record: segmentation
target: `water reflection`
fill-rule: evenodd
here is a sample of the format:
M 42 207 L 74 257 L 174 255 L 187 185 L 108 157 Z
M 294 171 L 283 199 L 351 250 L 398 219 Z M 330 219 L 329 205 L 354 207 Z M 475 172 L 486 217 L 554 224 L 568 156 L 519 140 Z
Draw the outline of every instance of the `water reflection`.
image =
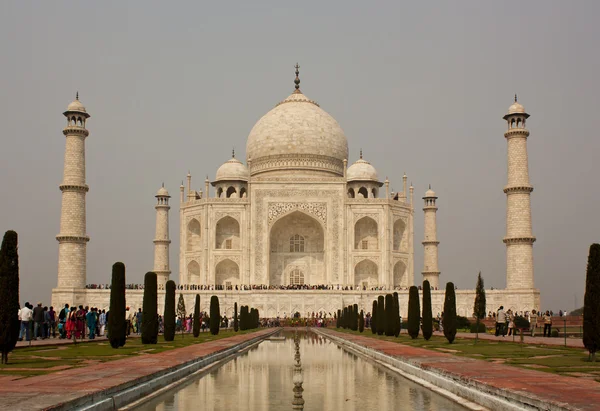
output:
M 432 411 L 445 410 L 452 411 L 464 408 L 389 371 L 342 349 L 328 340 L 316 334 L 302 332 L 300 346 L 302 363 L 304 410 L 342 410 L 346 411 L 385 410 L 395 409 Z M 178 411 L 198 409 L 214 411 L 237 410 L 266 411 L 292 410 L 293 390 L 294 348 L 293 333 L 284 333 L 286 340 L 275 342 L 266 341 L 201 378 L 179 387 L 178 391 L 166 394 L 141 406 L 136 410 Z

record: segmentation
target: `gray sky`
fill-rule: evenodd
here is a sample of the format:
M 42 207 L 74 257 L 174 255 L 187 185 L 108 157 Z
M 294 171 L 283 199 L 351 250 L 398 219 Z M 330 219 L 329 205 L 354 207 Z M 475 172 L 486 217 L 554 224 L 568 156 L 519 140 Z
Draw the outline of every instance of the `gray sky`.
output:
M 21 300 L 49 300 L 51 288 L 56 286 L 61 183 L 65 141 L 63 112 L 77 91 L 91 115 L 86 146 L 88 194 L 88 283 L 109 282 L 112 263 L 122 261 L 127 265 L 127 282 L 143 282 L 143 274 L 153 267 L 154 195 L 163 180 L 173 196 L 170 222 L 172 277 L 178 280 L 178 186 L 190 168 L 195 189 L 203 189 L 206 173 L 212 179 L 219 165 L 229 158 L 232 145 L 244 159 L 246 137 L 256 121 L 293 90 L 293 64 L 300 62 L 303 92 L 336 118 L 349 138 L 351 163 L 356 160 L 360 147 L 383 179 L 388 175 L 393 189 L 400 190 L 402 172 L 406 171 L 418 197 L 415 225 L 415 279 L 421 280 L 423 216 L 420 199 L 430 182 L 439 196 L 438 229 L 441 282 L 453 281 L 461 288 L 473 288 L 480 269 L 487 288 L 505 286 L 505 219 L 506 149 L 504 116 L 516 92 L 531 117 L 528 124 L 534 236 L 535 284 L 542 292 L 542 308 L 569 309 L 582 304 L 588 245 L 600 241 L 600 221 L 595 213 L 600 199 L 593 157 L 599 152 L 600 56 L 598 52 L 600 1 L 458 2 L 367 2 L 361 1 L 233 2 L 45 2 L 7 1 L 0 3 L 0 139 L 0 173 L 4 192 L 0 204 L 0 230 L 16 229 L 20 242 Z

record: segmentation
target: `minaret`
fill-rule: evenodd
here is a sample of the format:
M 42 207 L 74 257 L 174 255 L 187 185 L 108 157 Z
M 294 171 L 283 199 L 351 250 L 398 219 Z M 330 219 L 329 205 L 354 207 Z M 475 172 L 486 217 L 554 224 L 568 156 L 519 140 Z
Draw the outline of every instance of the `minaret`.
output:
M 170 195 L 163 185 L 156 194 L 157 202 L 155 207 L 156 211 L 156 233 L 154 241 L 154 267 L 153 271 L 157 274 L 157 282 L 159 287 L 164 286 L 169 279 L 170 272 L 169 263 L 169 246 L 171 242 L 169 238 L 169 224 L 168 215 L 170 207 L 169 202 Z
M 423 280 L 428 280 L 432 288 L 439 288 L 439 278 L 440 272 L 438 266 L 438 249 L 439 241 L 437 241 L 437 231 L 436 214 L 438 209 L 436 205 L 437 197 L 430 185 L 428 190 L 423 198 L 424 202 L 424 240 L 422 243 L 424 247 L 424 261 Z
M 504 189 L 507 196 L 507 213 L 506 236 L 503 240 L 506 245 L 507 271 L 506 285 L 508 289 L 534 289 L 533 268 L 533 244 L 536 239 L 532 234 L 532 226 L 530 200 L 530 193 L 534 190 L 529 181 L 527 145 L 527 139 L 530 132 L 525 128 L 526 120 L 529 116 L 522 105 L 517 102 L 516 94 L 514 104 L 509 107 L 508 113 L 503 118 L 507 121 L 508 129 L 504 134 L 508 145 L 508 182 Z
M 90 116 L 79 100 L 77 92 L 76 100 L 71 103 L 63 114 L 67 119 L 67 125 L 62 132 L 66 137 L 66 145 L 64 163 L 63 181 L 59 187 L 62 193 L 60 232 L 56 237 L 59 243 L 58 272 L 58 289 L 84 289 L 86 284 L 86 248 L 89 238 L 86 233 L 86 207 L 85 200 L 88 189 L 85 177 L 85 140 L 89 133 L 85 127 L 86 121 Z

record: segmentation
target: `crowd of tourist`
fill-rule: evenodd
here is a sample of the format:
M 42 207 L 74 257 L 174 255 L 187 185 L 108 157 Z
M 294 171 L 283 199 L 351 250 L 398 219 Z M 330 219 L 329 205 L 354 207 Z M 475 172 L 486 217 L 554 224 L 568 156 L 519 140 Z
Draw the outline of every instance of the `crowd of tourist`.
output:
M 489 312 L 487 317 L 495 320 L 495 336 L 507 336 L 516 335 L 516 331 L 521 328 L 516 323 L 518 317 L 525 319 L 529 324 L 529 331 L 534 338 L 538 328 L 543 328 L 543 337 L 551 337 L 554 312 L 549 310 L 544 312 L 537 310 L 514 312 L 509 308 L 506 312 L 503 306 L 500 306 L 496 313 Z M 559 310 L 559 317 L 567 316 L 567 311 Z
M 328 290 L 351 291 L 368 291 L 408 290 L 408 287 L 376 286 L 370 287 L 354 285 L 343 285 L 339 284 L 333 285 L 320 284 L 316 285 L 305 284 L 289 285 L 267 285 L 263 284 L 255 285 L 209 285 L 187 284 L 176 285 L 176 290 L 197 291 L 226 290 L 246 291 L 257 290 L 312 290 Z M 102 289 L 111 290 L 110 284 L 88 284 L 85 289 Z M 133 290 L 144 290 L 144 284 L 126 284 L 126 289 Z M 164 285 L 159 285 L 159 290 L 164 290 Z M 422 285 L 417 288 L 422 289 Z M 432 289 L 437 290 L 437 287 Z

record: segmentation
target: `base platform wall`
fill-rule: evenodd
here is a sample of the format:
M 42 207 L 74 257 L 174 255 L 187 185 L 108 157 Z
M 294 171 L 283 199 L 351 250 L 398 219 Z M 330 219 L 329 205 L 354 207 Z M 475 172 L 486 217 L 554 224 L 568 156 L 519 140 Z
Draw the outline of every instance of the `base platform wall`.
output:
M 366 313 L 371 312 L 373 299 L 392 291 L 285 290 L 219 291 L 210 290 L 196 291 L 176 290 L 176 302 L 179 298 L 179 294 L 183 294 L 188 314 L 192 313 L 196 294 L 200 295 L 201 311 L 209 312 L 210 296 L 217 295 L 219 299 L 221 312 L 232 318 L 234 302 L 238 302 L 238 306 L 245 305 L 259 309 L 261 317 L 273 318 L 277 316 L 284 317 L 299 311 L 302 316 L 309 314 L 323 312 L 329 316 L 344 306 L 355 304 Z M 495 312 L 501 304 L 506 310 L 511 309 L 515 312 L 536 310 L 540 310 L 540 291 L 535 289 L 513 290 L 486 290 L 487 311 Z M 110 290 L 88 289 L 68 290 L 54 289 L 52 295 L 52 305 L 60 310 L 64 304 L 89 306 L 109 310 Z M 456 290 L 457 315 L 472 317 L 475 295 L 475 290 Z M 126 303 L 131 312 L 142 308 L 143 290 L 126 290 Z M 431 292 L 432 298 L 432 310 L 434 317 L 442 312 L 445 294 L 445 290 L 435 290 Z M 402 317 L 406 318 L 408 310 L 408 290 L 398 290 Z M 159 314 L 164 311 L 164 292 L 159 292 L 158 301 Z M 422 300 L 422 290 L 420 296 Z

